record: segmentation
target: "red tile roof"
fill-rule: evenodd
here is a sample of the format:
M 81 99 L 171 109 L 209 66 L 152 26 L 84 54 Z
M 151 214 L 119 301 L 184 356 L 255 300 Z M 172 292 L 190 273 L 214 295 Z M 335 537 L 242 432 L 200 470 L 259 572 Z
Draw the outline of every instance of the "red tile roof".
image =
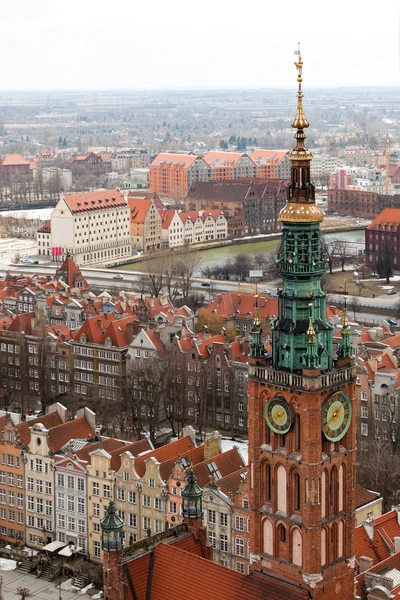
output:
M 380 225 L 384 225 L 399 226 L 400 224 L 400 209 L 392 208 L 385 208 L 372 222 L 368 227 L 369 230 L 373 229 Z
M 182 575 L 189 584 L 185 586 L 184 596 L 185 600 L 203 600 L 214 598 L 221 600 L 304 600 L 310 598 L 308 592 L 295 586 L 265 575 L 256 573 L 249 575 L 244 575 L 181 549 L 174 544 L 159 543 L 151 554 L 147 554 L 127 564 L 130 582 L 134 590 L 135 600 L 166 600 L 176 593 L 177 582 L 182 582 Z M 134 600 L 130 585 L 126 585 L 127 600 Z
M 38 228 L 37 233 L 51 233 L 51 221 L 46 221 L 42 226 Z
M 91 439 L 95 438 L 95 433 L 84 417 L 72 420 L 50 429 L 48 439 L 49 445 L 52 451 L 55 452 L 59 451 L 61 447 L 72 439 Z
M 203 158 L 209 166 L 213 167 L 221 165 L 236 166 L 240 159 L 244 156 L 251 158 L 248 154 L 237 152 L 226 152 L 222 151 L 210 151 L 205 154 Z
M 18 154 L 10 154 L 5 156 L 1 163 L 1 166 L 12 166 L 27 165 L 31 164 L 27 160 L 20 155 Z
M 120 448 L 111 452 L 110 453 L 112 457 L 110 463 L 110 470 L 116 471 L 120 468 L 121 464 L 121 455 L 125 452 L 129 452 L 135 457 L 142 453 L 153 449 L 152 445 L 146 437 L 142 439 L 127 445 L 123 448 Z
M 394 545 L 393 538 L 400 535 L 399 517 L 395 509 L 385 514 L 374 519 L 367 527 L 373 531 L 373 539 L 370 538 L 363 524 L 359 525 L 355 530 L 355 556 L 359 562 L 360 556 L 366 556 L 372 558 L 374 565 L 388 557 L 394 550 Z
M 186 168 L 190 168 L 195 160 L 198 159 L 203 160 L 200 156 L 194 155 L 178 154 L 168 153 L 160 153 L 149 166 L 154 167 L 154 166 L 158 167 L 164 164 L 170 164 L 181 165 Z
M 235 317 L 242 319 L 244 318 L 253 321 L 255 314 L 255 299 L 253 295 L 233 293 L 227 293 L 219 294 L 214 301 L 203 309 L 208 313 L 216 314 L 222 318 L 227 319 Z M 264 320 L 273 315 L 278 315 L 278 298 L 265 298 L 261 297 L 258 301 L 260 318 Z
M 193 470 L 200 487 L 204 487 L 210 480 L 212 471 L 207 466 L 214 462 L 222 478 L 244 468 L 246 466 L 237 448 L 232 448 L 232 449 L 217 455 L 198 464 L 193 466 Z M 218 480 L 216 482 L 218 486 Z
M 128 197 L 128 202 L 130 210 L 130 219 L 131 223 L 143 224 L 151 205 L 152 205 L 152 200 L 144 200 L 146 199 L 141 200 L 136 198 L 132 198 Z
M 122 194 L 118 189 L 112 189 L 103 191 L 89 192 L 64 196 L 64 200 L 66 203 L 72 214 L 89 212 L 103 210 L 113 210 L 116 208 L 128 207 Z
M 254 162 L 261 164 L 270 163 L 279 164 L 289 152 L 288 150 L 279 150 L 259 149 L 255 149 L 250 156 Z
M 24 444 L 28 444 L 30 441 L 30 427 L 40 422 L 46 429 L 50 429 L 61 425 L 62 421 L 59 416 L 57 412 L 52 412 L 52 413 L 27 421 L 16 426 L 16 428 L 21 439 Z
M 158 449 L 147 453 L 139 457 L 135 461 L 135 468 L 137 473 L 141 478 L 145 473 L 145 461 L 152 457 L 156 458 L 158 462 L 162 463 L 173 460 L 188 453 L 192 449 L 195 447 L 192 440 L 188 435 L 178 440 L 165 445 Z
M 90 453 L 94 451 L 100 447 L 100 442 L 89 442 L 82 448 L 76 452 L 76 456 L 81 460 L 85 461 L 90 462 Z M 114 450 L 119 449 L 123 450 L 123 448 L 127 446 L 127 443 L 113 438 L 107 438 L 102 441 L 102 447 L 105 451 L 110 452 Z
M 381 496 L 378 492 L 369 491 L 358 484 L 356 484 L 355 493 L 355 500 L 356 508 L 360 508 L 365 505 L 375 500 Z

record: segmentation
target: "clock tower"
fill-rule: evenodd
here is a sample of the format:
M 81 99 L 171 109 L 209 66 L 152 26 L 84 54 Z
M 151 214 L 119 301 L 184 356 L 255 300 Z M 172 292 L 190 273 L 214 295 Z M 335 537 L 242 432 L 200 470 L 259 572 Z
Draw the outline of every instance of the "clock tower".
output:
M 311 597 L 320 600 L 349 600 L 354 597 L 354 512 L 356 427 L 353 408 L 355 400 L 355 369 L 346 309 L 342 320 L 341 339 L 337 352 L 333 353 L 332 327 L 326 317 L 326 296 L 321 286 L 321 278 L 325 271 L 325 261 L 321 250 L 320 227 L 323 215 L 315 203 L 315 189 L 310 180 L 311 153 L 305 146 L 305 130 L 309 125 L 303 111 L 302 72 L 303 61 L 298 50 L 298 60 L 295 64 L 298 71 L 297 111 L 292 126 L 295 130 L 296 145 L 291 154 L 291 179 L 287 192 L 287 204 L 281 212 L 282 240 L 278 263 L 284 286 L 279 291 L 279 312 L 272 328 L 272 356 L 266 359 L 261 338 L 261 324 L 257 314 L 252 327 L 253 340 L 250 354 L 249 395 L 249 474 L 251 517 L 251 569 L 261 571 L 309 590 Z

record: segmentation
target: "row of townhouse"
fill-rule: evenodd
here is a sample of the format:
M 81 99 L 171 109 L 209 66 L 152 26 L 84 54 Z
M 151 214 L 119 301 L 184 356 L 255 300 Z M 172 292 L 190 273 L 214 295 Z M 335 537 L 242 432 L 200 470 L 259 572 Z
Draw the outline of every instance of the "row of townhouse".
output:
M 250 179 L 289 179 L 290 173 L 289 151 L 285 150 L 275 150 L 257 149 L 251 154 L 235 152 L 210 151 L 202 157 L 193 155 L 166 153 L 160 153 L 150 165 L 150 180 L 149 189 L 163 197 L 179 200 L 185 198 L 194 182 L 207 182 L 213 180 L 223 181 L 227 180 Z
M 244 537 L 247 531 L 233 515 L 235 509 L 233 500 L 241 486 L 242 499 L 238 500 L 238 511 L 247 510 L 244 473 L 245 463 L 237 448 L 222 452 L 220 438 L 215 431 L 202 445 L 197 448 L 193 428 L 187 428 L 180 439 L 155 450 L 147 438 L 134 442 L 98 437 L 95 415 L 88 409 L 82 409 L 72 421 L 66 420 L 66 409 L 58 403 L 51 406 L 47 415 L 16 425 L 10 417 L 2 417 L 0 439 L 0 538 L 7 543 L 20 542 L 38 550 L 55 541 L 65 545 L 72 544 L 93 561 L 102 561 L 100 522 L 105 513 L 110 499 L 114 500 L 118 512 L 124 523 L 124 534 L 126 546 L 154 533 L 159 533 L 182 522 L 182 506 L 181 491 L 186 481 L 187 469 L 192 467 L 200 485 L 210 492 L 204 505 L 207 516 L 217 505 L 217 497 L 222 501 L 218 519 L 209 516 L 209 522 L 220 525 L 218 562 L 232 566 L 234 555 L 246 559 L 241 550 L 242 544 L 231 537 L 237 527 Z M 216 548 L 215 531 L 210 537 Z

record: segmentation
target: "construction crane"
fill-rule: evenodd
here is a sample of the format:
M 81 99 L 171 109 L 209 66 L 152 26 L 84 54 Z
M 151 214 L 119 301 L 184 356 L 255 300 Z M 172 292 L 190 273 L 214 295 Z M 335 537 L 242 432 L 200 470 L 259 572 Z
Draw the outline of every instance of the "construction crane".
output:
M 389 172 L 390 168 L 390 138 L 388 134 L 386 138 L 385 157 L 386 181 L 385 191 L 386 195 L 390 195 L 390 187 L 391 189 L 390 182 Z

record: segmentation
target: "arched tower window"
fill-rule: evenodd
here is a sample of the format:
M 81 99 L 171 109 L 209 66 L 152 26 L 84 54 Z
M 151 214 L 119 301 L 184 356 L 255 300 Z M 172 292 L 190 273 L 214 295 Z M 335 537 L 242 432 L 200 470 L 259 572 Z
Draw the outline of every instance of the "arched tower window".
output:
M 266 554 L 273 555 L 274 540 L 273 537 L 273 525 L 269 519 L 265 519 L 263 525 L 263 549 Z
M 326 534 L 326 530 L 324 527 L 321 532 L 321 566 L 325 566 L 327 563 L 327 555 L 326 538 L 327 538 Z
M 277 493 L 277 510 L 281 512 L 282 514 L 287 515 L 287 476 L 285 467 L 283 465 L 279 465 L 276 472 L 277 478 L 277 487 L 276 485 Z
M 302 537 L 299 529 L 297 527 L 293 529 L 292 533 L 291 556 L 291 563 L 298 566 L 302 567 Z
M 337 514 L 337 491 L 338 493 L 337 487 L 337 483 L 338 479 L 337 474 L 337 470 L 335 466 L 333 466 L 330 473 L 329 490 L 329 504 L 330 514 Z
M 300 476 L 298 472 L 293 473 L 293 511 L 295 512 L 300 511 L 301 495 L 301 481 Z
M 272 485 L 271 476 L 271 467 L 269 463 L 265 463 L 265 501 L 269 503 L 272 499 L 271 488 L 272 490 L 271 483 Z
M 322 474 L 321 481 L 321 514 L 322 518 L 323 518 L 327 517 L 327 478 L 328 480 L 327 472 L 325 469 Z
M 343 521 L 340 521 L 338 525 L 338 544 L 337 557 L 340 558 L 344 555 L 344 525 Z
M 345 485 L 345 467 L 342 463 L 339 468 L 338 485 L 338 510 L 339 512 L 344 510 Z

